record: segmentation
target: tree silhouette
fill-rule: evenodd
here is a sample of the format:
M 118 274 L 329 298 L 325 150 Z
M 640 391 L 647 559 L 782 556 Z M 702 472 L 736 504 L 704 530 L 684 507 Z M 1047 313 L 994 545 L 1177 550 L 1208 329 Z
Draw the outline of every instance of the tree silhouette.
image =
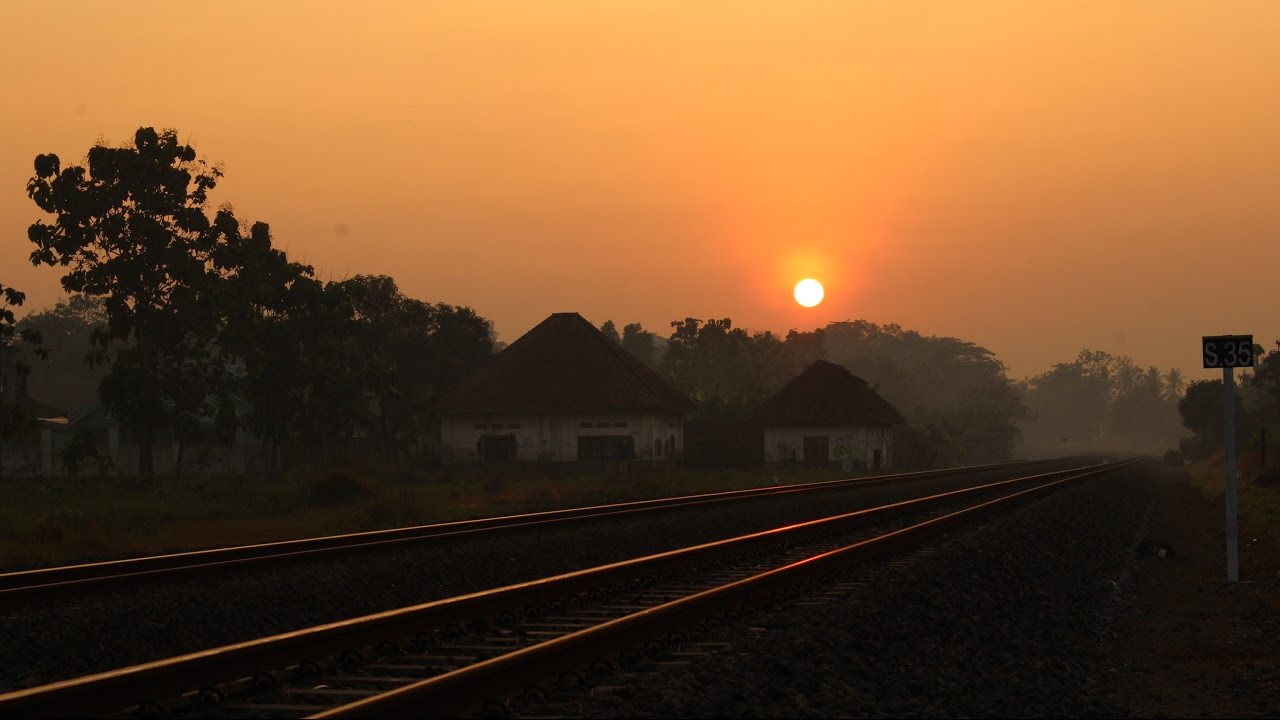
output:
M 606 320 L 601 326 L 601 332 L 609 339 L 617 343 L 621 343 L 621 337 L 620 337 L 615 324 L 612 320 Z
M 621 343 L 624 348 L 651 368 L 656 368 L 659 362 L 657 342 L 658 338 L 655 334 L 645 331 L 641 323 L 629 323 L 624 328 Z
M 385 452 L 389 453 L 395 439 L 426 433 L 427 408 L 441 392 L 459 380 L 463 374 L 486 360 L 492 353 L 492 328 L 490 323 L 469 308 L 429 303 L 405 296 L 391 277 L 359 275 L 338 284 L 350 299 L 354 310 L 360 351 L 364 358 L 364 385 L 377 402 L 377 415 L 369 418 Z
M 229 309 L 221 343 L 222 350 L 240 369 L 232 387 L 226 388 L 219 398 L 217 426 L 224 440 L 233 437 L 238 424 L 259 438 L 263 470 L 270 478 L 277 473 L 281 449 L 287 440 L 295 436 L 305 409 L 316 366 L 326 360 L 315 348 L 335 320 L 322 316 L 324 305 L 318 301 L 322 288 L 311 267 L 289 261 L 284 252 L 273 248 L 269 227 L 263 223 L 255 224 L 246 236 L 231 215 L 218 215 L 214 228 L 221 236 L 215 261 L 230 271 L 224 289 Z M 234 388 L 249 402 L 249 411 L 238 419 L 228 393 Z
M 122 346 L 101 388 L 105 405 L 135 431 L 138 440 L 140 473 L 147 478 L 154 474 L 152 448 L 157 427 L 183 424 L 204 411 L 204 381 L 214 372 L 205 366 L 219 326 L 220 310 L 215 282 L 219 276 L 212 257 L 216 238 L 205 211 L 208 195 L 223 173 L 197 157 L 193 148 L 179 141 L 175 132 L 140 127 L 129 146 L 115 147 L 99 144 L 89 149 L 87 166 L 62 167 L 56 154 L 40 155 L 35 159 L 35 175 L 27 184 L 28 195 L 40 209 L 54 216 L 52 222 L 38 221 L 29 226 L 28 237 L 36 245 L 31 262 L 67 268 L 61 282 L 66 291 L 104 298 L 109 323 L 96 337 L 100 360 L 108 359 L 113 345 Z
M 38 346 L 42 343 L 42 335 L 37 329 L 20 327 L 16 320 L 14 309 L 22 306 L 25 301 L 25 294 L 17 289 L 0 284 L 0 345 L 11 345 L 16 338 Z M 47 352 L 41 348 L 37 352 L 43 356 Z
M 1186 381 L 1182 372 L 1176 368 L 1171 368 L 1165 373 L 1163 378 L 1165 398 L 1171 401 L 1176 401 L 1179 399 L 1186 388 Z
M 21 306 L 25 301 L 25 294 L 13 288 L 0 284 L 0 346 L 9 346 L 17 340 L 22 340 L 35 346 L 34 352 L 40 357 L 47 358 L 47 350 L 41 346 L 41 337 L 39 331 L 29 328 L 20 328 L 16 322 L 13 309 Z M 14 399 L 0 393 L 0 439 L 6 439 L 34 430 L 34 421 Z M 15 362 L 14 371 L 21 376 L 30 373 L 30 365 L 19 360 Z M 16 388 L 18 379 L 13 379 Z

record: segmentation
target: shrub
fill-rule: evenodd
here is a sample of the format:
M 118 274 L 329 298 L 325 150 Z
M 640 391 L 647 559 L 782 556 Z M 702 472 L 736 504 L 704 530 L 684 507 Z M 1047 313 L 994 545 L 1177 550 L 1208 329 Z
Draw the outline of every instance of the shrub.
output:
M 82 511 L 72 508 L 62 507 L 44 515 L 35 522 L 29 532 L 30 539 L 37 542 L 52 543 L 61 542 L 70 535 L 84 530 L 92 525 L 93 521 Z
M 1164 454 L 1163 461 L 1165 465 L 1170 466 L 1180 467 L 1185 465 L 1184 455 L 1178 450 L 1173 450 L 1171 449 Z
M 362 520 L 362 528 L 369 529 L 406 526 L 424 523 L 425 513 L 421 503 L 415 495 L 407 489 L 402 488 L 396 492 L 394 499 L 381 497 L 368 504 L 364 509 Z
M 313 480 L 309 484 L 308 502 L 314 506 L 328 507 L 353 503 L 371 497 L 375 494 L 367 487 L 355 479 L 342 473 L 333 473 Z

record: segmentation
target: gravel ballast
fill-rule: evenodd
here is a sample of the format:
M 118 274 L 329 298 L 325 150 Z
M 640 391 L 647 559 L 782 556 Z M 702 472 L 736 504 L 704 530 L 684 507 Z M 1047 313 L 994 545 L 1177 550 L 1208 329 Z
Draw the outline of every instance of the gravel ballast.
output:
M 1125 717 L 1127 709 L 1099 699 L 1095 687 L 1106 669 L 1113 619 L 1132 573 L 1135 546 L 1149 514 L 1151 481 L 1145 469 L 1118 473 L 1060 491 L 905 557 L 897 566 L 848 574 L 843 581 L 862 579 L 861 587 L 836 600 L 814 604 L 803 601 L 751 612 L 740 621 L 697 638 L 703 642 L 730 642 L 731 646 L 681 668 L 621 672 L 592 682 L 611 687 L 550 708 L 553 714 L 586 717 Z M 517 705 L 516 712 L 545 713 L 549 709 Z

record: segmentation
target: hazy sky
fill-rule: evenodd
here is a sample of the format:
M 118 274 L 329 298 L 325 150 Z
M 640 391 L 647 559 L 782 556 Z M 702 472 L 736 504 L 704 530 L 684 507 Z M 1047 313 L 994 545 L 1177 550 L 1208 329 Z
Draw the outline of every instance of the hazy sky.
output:
M 392 275 L 410 297 L 475 307 L 510 341 L 552 312 L 577 311 L 596 323 L 637 321 L 665 335 L 678 317 L 732 317 L 737 325 L 783 332 L 858 318 L 972 340 L 997 352 L 1016 378 L 1040 372 L 1088 347 L 1132 355 L 1139 363 L 1182 367 L 1199 378 L 1199 335 L 1249 332 L 1270 348 L 1280 326 L 1280 2 L 1253 2 L 743 2 L 371 2 L 274 2 L 174 3 L 84 2 L 0 3 L 0 282 L 28 291 L 28 309 L 50 305 L 61 296 L 57 269 L 30 266 L 26 227 L 41 215 L 24 193 L 35 155 L 51 151 L 75 163 L 98 138 L 120 144 L 142 125 L 173 129 L 227 171 L 213 204 L 232 203 L 241 217 L 270 222 L 279 245 L 329 279 L 364 273 Z M 805 275 L 824 282 L 828 298 L 814 310 L 797 307 L 790 287 Z

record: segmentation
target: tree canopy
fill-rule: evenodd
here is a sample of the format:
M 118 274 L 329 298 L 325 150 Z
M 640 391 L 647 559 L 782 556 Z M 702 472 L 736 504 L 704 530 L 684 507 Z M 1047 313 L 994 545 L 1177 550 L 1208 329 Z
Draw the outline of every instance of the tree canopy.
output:
M 218 371 L 209 365 L 223 309 L 217 284 L 223 269 L 213 260 L 219 236 L 205 211 L 208 198 L 223 172 L 198 158 L 194 149 L 178 139 L 176 132 L 139 128 L 130 144 L 114 147 L 100 143 L 89 149 L 86 166 L 63 166 L 57 155 L 41 154 L 34 161 L 35 174 L 27 184 L 28 196 L 53 219 L 35 221 L 27 232 L 35 247 L 31 262 L 65 268 L 61 283 L 67 291 L 104 299 L 107 322 L 94 336 L 99 350 L 98 360 L 111 360 L 111 367 L 101 385 L 102 401 L 138 434 L 140 471 L 145 477 L 153 474 L 152 447 L 155 428 L 167 425 L 179 430 L 206 411 L 202 389 L 205 378 Z

